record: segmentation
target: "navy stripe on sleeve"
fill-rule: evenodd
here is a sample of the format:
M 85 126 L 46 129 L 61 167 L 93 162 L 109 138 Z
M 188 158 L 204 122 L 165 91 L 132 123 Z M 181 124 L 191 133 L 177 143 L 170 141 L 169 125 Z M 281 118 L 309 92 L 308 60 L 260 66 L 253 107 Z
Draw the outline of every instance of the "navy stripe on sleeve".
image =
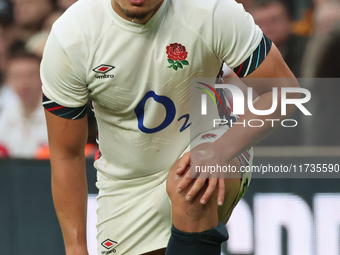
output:
M 43 96 L 43 105 L 46 110 L 60 117 L 74 120 L 83 118 L 86 115 L 87 111 L 87 104 L 84 105 L 84 106 L 72 108 L 73 107 L 68 107 L 62 106 L 56 103 L 48 98 L 44 95 Z
M 245 77 L 250 74 L 255 70 L 257 69 L 260 64 L 261 64 L 268 54 L 272 46 L 272 43 L 270 39 L 263 34 L 262 40 L 257 48 L 250 56 L 250 57 L 245 60 L 242 64 L 235 68 L 234 67 L 234 71 L 238 76 L 239 77 Z

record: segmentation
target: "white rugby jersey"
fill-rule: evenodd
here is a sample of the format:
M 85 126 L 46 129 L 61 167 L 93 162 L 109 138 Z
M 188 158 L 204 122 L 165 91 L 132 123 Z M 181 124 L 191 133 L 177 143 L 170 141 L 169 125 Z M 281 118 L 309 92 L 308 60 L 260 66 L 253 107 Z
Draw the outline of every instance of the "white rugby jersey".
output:
M 46 98 L 45 107 L 59 116 L 68 115 L 72 110 L 78 113 L 71 118 L 83 116 L 83 107 L 89 99 L 93 101 L 99 132 L 99 145 L 102 156 L 96 164 L 97 169 L 116 178 L 126 179 L 149 175 L 171 167 L 190 142 L 190 138 L 212 128 L 213 119 L 219 118 L 214 104 L 208 100 L 208 114 L 203 118 L 201 114 L 201 93 L 190 93 L 190 78 L 208 78 L 207 83 L 213 85 L 223 62 L 232 68 L 238 67 L 240 73 L 244 62 L 249 59 L 243 71 L 248 73 L 252 62 L 249 58 L 258 48 L 263 38 L 262 31 L 255 25 L 251 16 L 245 12 L 242 6 L 233 0 L 166 0 L 152 18 L 144 25 L 129 22 L 116 14 L 111 5 L 111 0 L 80 0 L 66 11 L 54 24 L 45 48 L 41 68 L 41 76 L 43 84 L 43 92 Z M 70 112 L 60 114 L 54 112 L 65 106 Z

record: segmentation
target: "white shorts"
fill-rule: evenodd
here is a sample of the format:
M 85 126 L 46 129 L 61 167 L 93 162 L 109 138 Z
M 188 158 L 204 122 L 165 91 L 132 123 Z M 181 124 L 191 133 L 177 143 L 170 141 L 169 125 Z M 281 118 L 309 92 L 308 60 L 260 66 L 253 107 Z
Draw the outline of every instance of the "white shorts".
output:
M 166 181 L 169 170 L 168 169 L 155 174 L 144 177 L 137 178 L 130 180 L 117 180 L 107 177 L 98 171 L 97 176 L 98 180 L 96 185 L 100 191 L 97 198 L 98 206 L 97 240 L 98 250 L 98 255 L 110 254 L 119 255 L 136 255 L 145 253 L 167 247 L 170 236 L 172 223 L 171 210 L 171 202 L 166 191 Z M 191 148 L 207 142 L 213 142 L 224 134 L 227 130 L 222 130 L 214 129 L 196 137 L 191 144 Z M 247 190 L 250 180 L 250 175 L 244 174 L 236 203 L 240 200 Z M 183 153 L 190 151 L 190 145 Z M 241 165 L 244 156 L 240 156 Z M 250 164 L 252 161 L 252 155 L 250 155 Z

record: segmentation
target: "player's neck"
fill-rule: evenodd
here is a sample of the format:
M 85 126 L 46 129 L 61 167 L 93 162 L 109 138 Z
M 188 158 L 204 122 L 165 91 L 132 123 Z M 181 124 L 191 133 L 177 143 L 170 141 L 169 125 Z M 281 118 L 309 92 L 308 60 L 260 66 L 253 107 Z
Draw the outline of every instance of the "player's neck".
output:
M 146 16 L 142 18 L 135 18 L 127 16 L 123 9 L 122 8 L 115 0 L 111 0 L 111 4 L 113 9 L 118 15 L 124 19 L 134 23 L 141 24 L 146 24 L 153 16 L 158 10 L 161 6 L 163 4 L 164 0 L 163 0 L 148 13 L 147 16 Z

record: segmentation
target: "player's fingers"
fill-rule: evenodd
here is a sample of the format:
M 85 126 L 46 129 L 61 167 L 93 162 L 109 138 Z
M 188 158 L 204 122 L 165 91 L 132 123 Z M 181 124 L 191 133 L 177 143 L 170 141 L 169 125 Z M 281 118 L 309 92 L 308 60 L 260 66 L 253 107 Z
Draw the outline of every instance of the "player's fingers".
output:
M 201 204 L 206 204 L 211 197 L 214 192 L 215 191 L 217 187 L 218 179 L 214 178 L 211 178 L 210 177 L 208 186 L 200 201 Z
M 225 196 L 225 183 L 223 178 L 219 178 L 218 181 L 218 193 L 217 202 L 219 206 L 222 206 L 224 202 Z
M 191 201 L 197 194 L 203 186 L 205 183 L 207 179 L 205 178 L 197 178 L 194 183 L 190 190 L 189 191 L 186 196 L 186 200 L 188 201 Z
M 180 182 L 177 187 L 176 192 L 180 194 L 190 183 L 192 180 L 192 178 L 190 176 L 190 170 L 188 170 L 185 174 Z
M 185 153 L 179 160 L 178 163 L 178 167 L 176 171 L 177 176 L 178 175 L 182 175 L 190 164 L 190 152 L 187 152 L 189 153 Z

